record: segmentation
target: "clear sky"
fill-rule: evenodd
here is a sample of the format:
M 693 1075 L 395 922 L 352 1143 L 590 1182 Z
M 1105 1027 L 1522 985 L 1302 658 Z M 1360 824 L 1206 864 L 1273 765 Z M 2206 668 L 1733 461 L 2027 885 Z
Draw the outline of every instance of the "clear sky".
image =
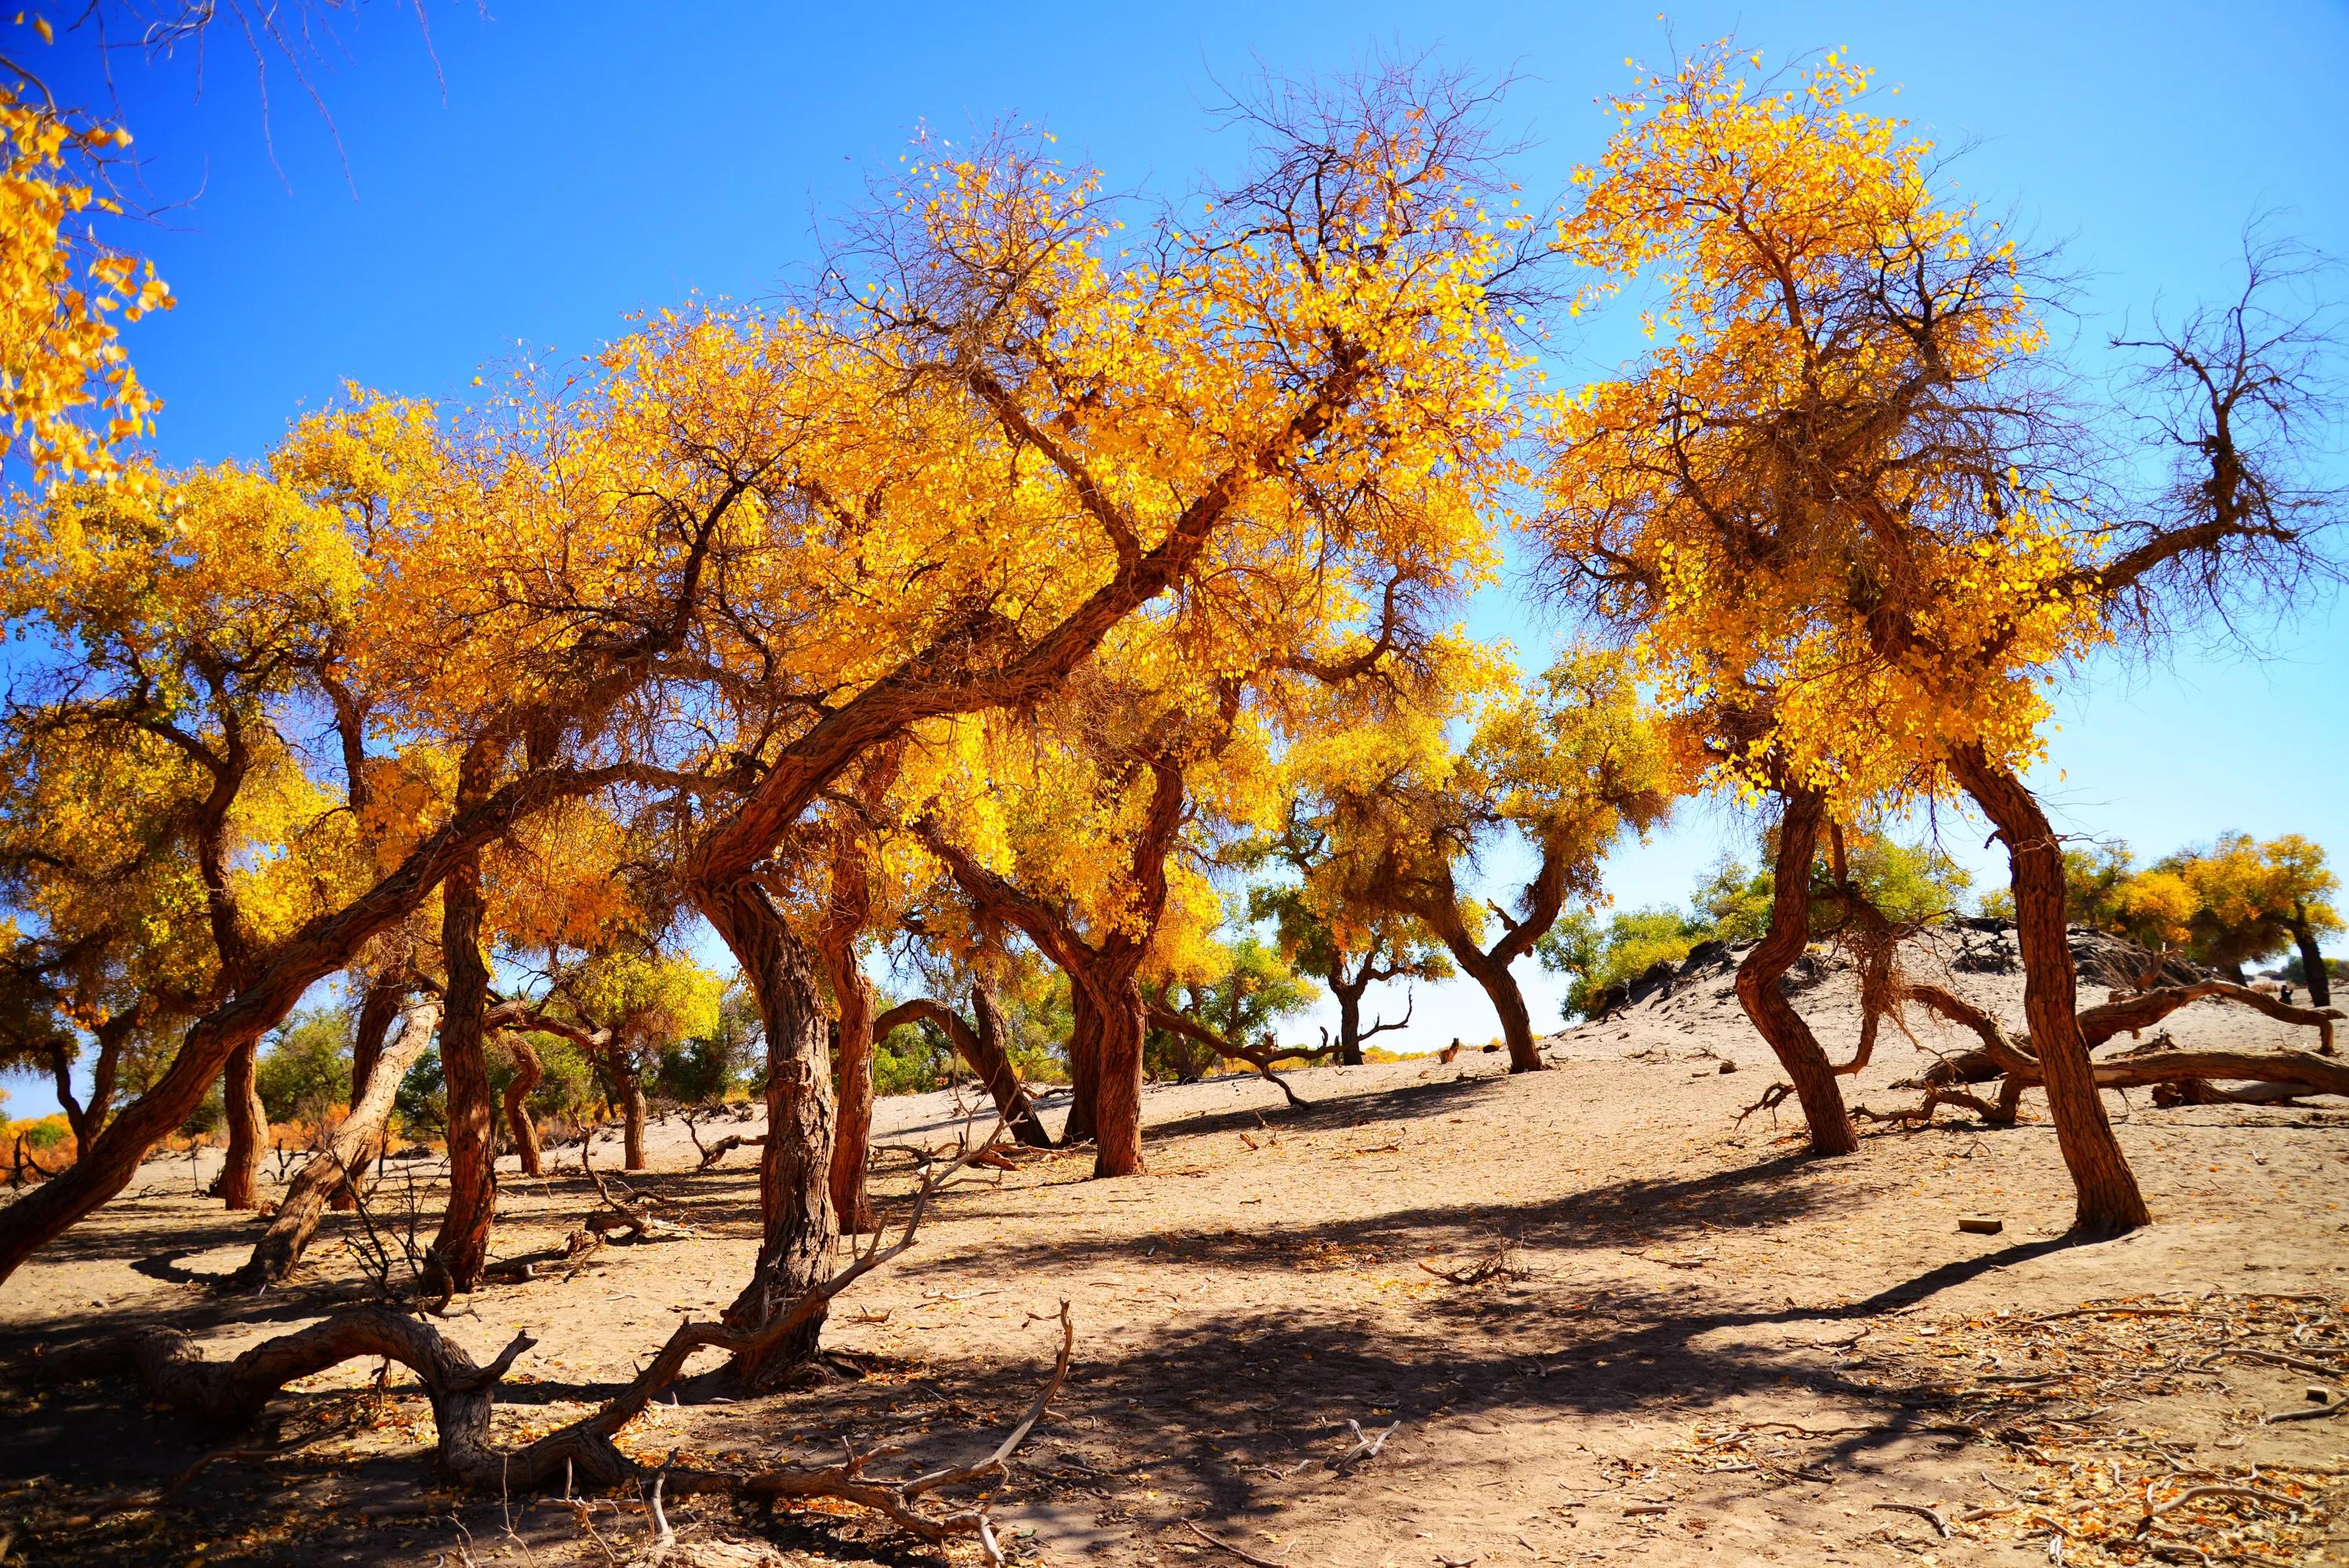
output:
M 1963 188 L 2065 250 L 2087 279 L 2085 343 L 2150 309 L 2224 294 L 2246 220 L 2261 211 L 2339 258 L 2349 244 L 2349 5 L 2332 4 L 1683 5 L 1665 23 L 1650 5 L 1340 4 L 836 7 L 705 4 L 657 6 L 509 0 L 491 17 L 459 3 L 429 9 L 429 49 L 412 9 L 368 5 L 311 69 L 332 133 L 283 61 L 273 61 L 264 118 L 251 57 L 233 36 L 157 67 L 118 57 L 114 82 L 160 220 L 128 238 L 157 260 L 181 304 L 129 338 L 143 377 L 166 398 L 158 445 L 168 462 L 259 457 L 293 415 L 350 379 L 395 392 L 461 400 L 478 366 L 517 355 L 564 357 L 616 333 L 626 314 L 702 294 L 756 299 L 802 273 L 823 217 L 859 200 L 866 173 L 890 168 L 918 125 L 948 138 L 1002 117 L 1043 122 L 1119 187 L 1174 190 L 1236 156 L 1206 111 L 1224 81 L 1341 67 L 1374 49 L 1433 50 L 1473 69 L 1516 76 L 1506 114 L 1531 139 L 1521 176 L 1538 193 L 1597 155 L 1609 122 L 1594 100 L 1628 82 L 1627 57 L 1651 63 L 1729 32 L 1774 58 L 1835 46 L 1900 88 L 1895 106 L 1945 148 L 1971 147 L 1956 170 Z M 2321 604 L 2274 637 L 2264 660 L 2191 648 L 2156 670 L 2098 670 L 2067 696 L 2043 786 L 2067 830 L 2127 840 L 2147 856 L 2236 827 L 2264 836 L 2296 830 L 2349 855 L 2341 719 L 2349 642 L 2337 604 Z M 1700 867 L 1744 835 L 1720 812 L 1694 808 L 1653 843 L 1618 853 L 1609 878 L 1622 904 L 1677 900 Z M 107 91 L 77 34 L 45 51 L 3 21 L 11 54 L 41 65 L 61 98 L 90 102 Z M 1496 1033 L 1478 993 L 1422 995 L 1409 1046 Z M 1513 636 L 1536 659 L 1556 637 L 1512 583 L 1470 607 L 1475 629 Z M 1611 337 L 1570 346 L 1559 375 L 1603 370 Z M 1971 820 L 1946 825 L 1948 845 L 1988 871 Z M 37 1085 L 12 1082 L 16 1115 L 44 1109 Z M 1555 1018 L 1554 986 L 1535 983 L 1537 1024 Z

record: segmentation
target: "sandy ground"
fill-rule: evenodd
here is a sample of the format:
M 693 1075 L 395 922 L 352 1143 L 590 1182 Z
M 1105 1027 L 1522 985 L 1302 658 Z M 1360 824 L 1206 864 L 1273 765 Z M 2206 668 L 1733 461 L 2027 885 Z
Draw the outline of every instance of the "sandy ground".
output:
M 2349 1562 L 2341 1510 L 2349 1429 L 2305 1397 L 2349 1365 L 2349 1111 L 2339 1104 L 2155 1109 L 2142 1093 L 2108 1102 L 2160 1222 L 2116 1243 L 2064 1245 L 2069 1189 L 2046 1124 L 1873 1130 L 1857 1159 L 1803 1161 L 1792 1116 L 1737 1118 L 1775 1076 L 1719 973 L 1546 1043 L 1555 1070 L 1509 1078 L 1492 1054 L 1294 1074 L 1304 1111 L 1254 1078 L 1149 1090 L 1149 1175 L 1092 1183 L 1086 1155 L 1053 1156 L 951 1189 L 913 1253 L 837 1305 L 826 1337 L 863 1375 L 741 1403 L 707 1394 L 655 1408 L 626 1435 L 633 1452 L 750 1462 L 897 1440 L 917 1460 L 977 1455 L 1022 1408 L 1049 1361 L 1056 1304 L 1072 1304 L 1079 1354 L 1068 1389 L 993 1501 L 1021 1559 L 1053 1563 L 1237 1563 L 1191 1525 L 1265 1561 L 1311 1568 L 1563 1563 Z M 365 1392 L 374 1368 L 350 1366 L 300 1386 L 254 1433 L 211 1433 L 147 1409 L 125 1383 L 43 1386 L 12 1374 L 0 1398 L 0 1535 L 16 1530 L 13 1563 L 606 1563 L 642 1551 L 647 1526 L 633 1502 L 583 1522 L 559 1504 L 451 1500 L 429 1489 L 429 1413 L 415 1394 Z M 579 1278 L 488 1289 L 446 1326 L 483 1360 L 521 1327 L 540 1338 L 505 1393 L 502 1429 L 543 1431 L 630 1374 L 682 1313 L 708 1314 L 732 1296 L 756 1246 L 748 1156 L 700 1173 L 681 1124 L 656 1128 L 646 1187 L 675 1201 L 697 1236 L 603 1251 Z M 192 1196 L 203 1170 L 157 1161 L 132 1190 L 0 1288 L 0 1352 L 12 1357 L 138 1322 L 184 1326 L 219 1355 L 315 1318 L 354 1288 L 338 1216 L 296 1288 L 259 1297 L 222 1295 L 211 1282 L 241 1262 L 258 1226 Z M 772 1563 L 968 1562 L 892 1536 L 850 1511 L 761 1520 L 705 1503 L 678 1511 L 686 1542 L 764 1542 Z M 571 1150 L 572 1174 L 502 1186 L 500 1254 L 554 1245 L 592 1206 Z M 2180 1043 L 2313 1044 L 2244 1010 L 2204 1002 L 2170 1021 Z M 883 1144 L 935 1149 L 955 1136 L 950 1096 L 888 1100 L 876 1119 Z M 1891 1032 L 1851 1098 L 1888 1110 L 1925 1058 Z M 1833 975 L 1797 999 L 1838 1055 L 1857 1033 L 1851 988 Z M 429 1222 L 433 1161 L 398 1164 L 373 1206 L 396 1219 L 412 1176 Z M 2019 1016 L 2019 978 L 1965 974 L 1964 988 Z M 877 1187 L 896 1212 L 911 1162 L 885 1149 Z M 1978 1214 L 2002 1220 L 2000 1234 L 1960 1233 Z M 1916 1019 L 1923 1045 L 1964 1044 Z

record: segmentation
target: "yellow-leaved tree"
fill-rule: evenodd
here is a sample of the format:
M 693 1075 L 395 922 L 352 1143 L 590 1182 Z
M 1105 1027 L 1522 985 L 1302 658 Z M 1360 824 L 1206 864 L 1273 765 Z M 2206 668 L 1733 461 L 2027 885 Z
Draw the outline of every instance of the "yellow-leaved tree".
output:
M 1832 54 L 1783 79 L 1748 80 L 1760 61 L 1721 46 L 1640 83 L 1617 104 L 1620 125 L 1557 242 L 1601 277 L 1595 294 L 1651 274 L 1661 296 L 1644 318 L 1655 345 L 1620 377 L 1556 402 L 1540 533 L 1561 587 L 1634 649 L 1664 703 L 1709 752 L 1712 784 L 1780 797 L 1779 913 L 1740 993 L 1795 1081 L 1821 1151 L 1850 1148 L 1847 1121 L 1816 1043 L 1776 997 L 1773 968 L 1798 954 L 1812 855 L 1823 820 L 1866 821 L 1905 804 L 1962 792 L 1992 820 L 2013 861 L 2033 1071 L 2044 1075 L 2085 1232 L 2107 1234 L 2144 1222 L 2146 1208 L 2104 1115 L 2077 1018 L 2060 841 L 2021 775 L 2041 754 L 2052 678 L 2119 636 L 2155 633 L 2198 593 L 2287 583 L 2313 562 L 2312 491 L 2291 484 L 2292 432 L 2252 418 L 2252 396 L 2309 323 L 2267 316 L 2259 269 L 2240 310 L 2184 323 L 2154 368 L 2186 468 L 2172 490 L 2127 511 L 2079 462 L 2091 445 L 2036 368 L 2046 341 L 2024 256 L 1975 206 L 1943 196 L 1929 145 L 1863 103 L 1868 73 Z
M 1526 686 L 1500 679 L 1488 661 L 1457 658 L 1452 676 L 1357 724 L 1333 724 L 1290 753 L 1292 778 L 1327 821 L 1330 849 L 1314 881 L 1335 906 L 1411 917 L 1433 934 L 1494 1005 L 1513 1073 L 1544 1067 L 1514 965 L 1531 954 L 1572 898 L 1598 899 L 1601 857 L 1624 833 L 1641 834 L 1664 820 L 1680 792 L 1680 766 L 1621 656 L 1574 649 Z M 1524 856 L 1529 871 L 1507 902 L 1484 896 L 1477 881 L 1497 852 Z M 1453 744 L 1454 726 L 1467 730 L 1463 744 Z

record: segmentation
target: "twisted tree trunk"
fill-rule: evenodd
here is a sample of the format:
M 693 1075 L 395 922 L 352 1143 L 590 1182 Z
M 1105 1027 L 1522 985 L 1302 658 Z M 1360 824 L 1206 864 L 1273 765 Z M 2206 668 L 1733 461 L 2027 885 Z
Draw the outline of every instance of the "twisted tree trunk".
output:
M 177 1129 L 202 1102 L 234 1049 L 257 1040 L 289 1014 L 313 985 L 348 966 L 369 942 L 417 908 L 456 860 L 553 801 L 587 794 L 616 780 L 610 773 L 564 768 L 533 771 L 468 804 L 410 851 L 398 866 L 348 904 L 307 922 L 252 965 L 230 995 L 188 1026 L 168 1069 L 149 1089 L 110 1119 L 82 1161 L 41 1188 L 0 1210 L 0 1279 L 5 1279 L 36 1250 L 125 1189 L 148 1152 Z
M 1544 1070 L 1546 1065 L 1535 1042 L 1527 1006 L 1507 959 L 1492 955 L 1465 942 L 1453 946 L 1455 962 L 1484 989 L 1501 1024 L 1511 1074 Z
M 258 1040 L 247 1041 L 229 1056 L 222 1078 L 229 1140 L 223 1167 L 212 1190 L 229 1210 L 249 1211 L 260 1208 L 258 1191 L 263 1150 L 266 1142 L 269 1124 L 257 1088 Z
M 271 1222 L 235 1280 L 247 1287 L 283 1282 L 295 1267 L 314 1238 L 329 1197 L 347 1194 L 367 1171 L 389 1116 L 401 1080 L 429 1043 L 440 1011 L 439 1000 L 429 996 L 415 1000 L 401 1017 L 399 1033 L 378 1053 L 363 1078 L 348 1114 L 326 1146 L 306 1161 L 289 1186 Z
M 541 1145 L 525 1100 L 544 1078 L 543 1064 L 524 1035 L 516 1030 L 510 1035 L 508 1047 L 514 1059 L 515 1070 L 502 1095 L 502 1109 L 523 1175 L 536 1177 L 543 1174 Z
M 1741 1006 L 1788 1075 L 1805 1115 L 1813 1155 L 1839 1156 L 1857 1151 L 1857 1136 L 1843 1100 L 1835 1069 L 1805 1020 L 1785 995 L 1782 979 L 1808 945 L 1810 927 L 1810 877 L 1825 809 L 1824 797 L 1816 791 L 1786 790 L 1775 863 L 1770 930 L 1739 966 L 1735 985 Z
M 489 1078 L 483 1033 L 490 977 L 480 943 L 484 909 L 477 856 L 468 856 L 444 883 L 443 953 L 447 976 L 440 1052 L 447 1094 L 449 1192 L 441 1226 L 428 1253 L 439 1283 L 453 1293 L 470 1292 L 479 1284 L 486 1262 L 496 1199 L 494 1159 L 495 1105 Z
M 2043 1073 L 2058 1144 L 2075 1187 L 2075 1232 L 2090 1238 L 2119 1235 L 2150 1222 L 2150 1213 L 2106 1113 L 2077 1012 L 2076 973 L 2070 949 L 2061 843 L 2035 799 L 2014 774 L 1992 763 L 1977 747 L 1952 752 L 1951 772 L 1992 822 L 2009 854 L 2020 953 L 2025 974 L 2024 1006 L 2031 1047 Z
M 753 878 L 745 876 L 725 883 L 695 887 L 696 903 L 734 954 L 759 1002 L 769 1046 L 765 1098 L 768 1129 L 760 1167 L 762 1243 L 751 1278 L 725 1314 L 729 1327 L 742 1334 L 761 1329 L 826 1276 L 828 1257 L 837 1234 L 828 1175 L 833 1112 L 824 1013 L 812 957 Z M 768 1387 L 815 1354 L 824 1316 L 820 1306 L 786 1334 L 735 1354 L 734 1375 L 750 1387 Z

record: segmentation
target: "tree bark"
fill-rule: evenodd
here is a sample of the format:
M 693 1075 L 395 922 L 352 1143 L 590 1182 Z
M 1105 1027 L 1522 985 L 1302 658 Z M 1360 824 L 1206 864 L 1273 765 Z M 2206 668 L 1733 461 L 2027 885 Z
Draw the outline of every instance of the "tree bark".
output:
M 97 1132 L 95 1109 L 86 1109 L 74 1094 L 71 1080 L 73 1047 L 62 1037 L 50 1040 L 47 1047 L 51 1069 L 53 1090 L 75 1139 L 77 1161 L 86 1157 Z M 94 1092 L 91 1104 L 94 1109 L 99 1104 Z
M 247 1287 L 281 1282 L 291 1274 L 313 1240 L 330 1196 L 347 1194 L 369 1168 L 401 1080 L 429 1043 L 440 1010 L 439 1000 L 428 996 L 412 1003 L 401 1018 L 399 1034 L 376 1053 L 367 1074 L 361 1078 L 349 1112 L 326 1146 L 306 1161 L 290 1184 L 270 1224 L 236 1279 Z
M 1810 878 L 1825 810 L 1824 797 L 1815 791 L 1780 791 L 1785 804 L 1775 865 L 1771 927 L 1738 968 L 1736 989 L 1742 1008 L 1787 1073 L 1804 1113 L 1813 1155 L 1829 1157 L 1856 1153 L 1859 1140 L 1843 1099 L 1833 1065 L 1782 988 L 1784 976 L 1807 947 L 1810 930 Z
M 1511 1074 L 1545 1070 L 1546 1066 L 1534 1041 L 1529 1012 L 1508 961 L 1495 958 L 1469 944 L 1454 947 L 1455 961 L 1480 985 L 1494 1006 L 1501 1025 Z
M 1062 1147 L 1073 1147 L 1093 1140 L 1096 1135 L 1095 1102 L 1098 1091 L 1101 1026 L 1100 1011 L 1085 989 L 1071 976 L 1071 1028 L 1068 1045 L 1071 1097 L 1061 1140 Z
M 403 979 L 380 975 L 367 986 L 355 1028 L 352 1073 L 352 1109 L 354 1113 L 379 1059 L 394 1022 L 399 1020 L 408 986 Z M 334 1184 L 330 1204 L 336 1212 L 346 1212 L 356 1207 L 356 1192 L 382 1152 L 381 1138 L 357 1150 L 347 1180 Z M 386 1114 L 378 1119 L 380 1132 L 388 1135 L 389 1122 L 388 1100 Z
M 523 1033 L 512 1031 L 508 1044 L 516 1069 L 502 1095 L 502 1109 L 522 1174 L 533 1177 L 543 1175 L 542 1150 L 526 1099 L 544 1078 L 543 1064 Z
M 1349 984 L 1342 954 L 1332 959 L 1328 982 L 1339 1004 L 1340 1018 L 1337 1060 L 1340 1066 L 1361 1066 L 1364 1061 L 1361 1041 L 1361 1002 L 1367 987 L 1367 980 L 1358 979 Z
M 247 1041 L 230 1056 L 223 1072 L 223 1090 L 228 1129 L 228 1144 L 223 1166 L 212 1191 L 231 1211 L 251 1211 L 260 1208 L 259 1187 L 262 1157 L 268 1135 L 268 1119 L 257 1088 L 258 1041 Z
M 740 1332 L 760 1329 L 825 1275 L 837 1233 L 831 1198 L 828 1166 L 834 1119 L 825 1019 L 812 957 L 755 880 L 745 877 L 726 884 L 695 886 L 696 903 L 734 954 L 759 1002 L 769 1046 L 765 1097 L 768 1128 L 760 1170 L 762 1243 L 751 1278 L 725 1315 L 728 1325 Z M 748 1387 L 768 1387 L 814 1355 L 824 1317 L 820 1310 L 777 1344 L 735 1357 L 733 1371 Z
M 496 1200 L 494 1158 L 495 1102 L 491 1089 L 483 1036 L 490 977 L 480 943 L 484 909 L 477 857 L 467 857 L 444 883 L 443 956 L 447 977 L 440 1050 L 447 1097 L 449 1192 L 441 1226 L 428 1253 L 447 1289 L 460 1294 L 477 1287 L 486 1263 Z
M 2024 1009 L 2032 1049 L 2041 1067 L 2059 1146 L 2075 1187 L 2075 1232 L 2088 1237 L 2118 1236 L 2150 1222 L 2150 1213 L 2106 1116 L 2077 1014 L 2076 973 L 2070 950 L 2061 843 L 2034 797 L 2013 772 L 1991 763 L 1979 748 L 1968 748 L 1951 753 L 1951 772 L 1996 828 L 2009 855 L 2020 953 L 2025 974 Z
M 1105 995 L 1098 999 L 1098 1026 L 1092 1132 L 1096 1145 L 1095 1178 L 1104 1178 L 1140 1174 L 1144 1171 L 1141 1133 L 1141 1099 L 1145 1008 L 1139 986 L 1130 973 L 1104 985 Z
M 2330 979 L 2319 941 L 2305 904 L 2295 905 L 2292 926 L 2302 966 L 2304 981 L 2312 1005 L 2318 1008 L 2331 1006 Z
M 1050 1148 L 1051 1142 L 1005 1044 L 1006 1027 L 1001 1009 L 986 984 L 973 984 L 972 1003 L 977 1026 L 968 1043 L 957 1042 L 968 1062 L 986 1088 L 999 1112 L 1010 1125 L 1016 1140 L 1028 1148 Z
M 612 1102 L 622 1114 L 625 1171 L 640 1171 L 646 1169 L 645 1140 L 647 1107 L 641 1086 L 641 1069 L 637 1067 L 633 1047 L 614 1041 L 604 1053 L 604 1072 L 612 1090 Z
M 830 1156 L 829 1181 L 833 1210 L 843 1233 L 872 1233 L 880 1228 L 865 1188 L 873 1117 L 874 1028 L 873 989 L 858 964 L 857 943 L 871 914 L 870 880 L 862 834 L 853 817 L 843 810 L 833 827 L 830 860 L 831 890 L 816 945 L 836 1008 L 835 1063 L 838 1086 L 838 1118 Z

